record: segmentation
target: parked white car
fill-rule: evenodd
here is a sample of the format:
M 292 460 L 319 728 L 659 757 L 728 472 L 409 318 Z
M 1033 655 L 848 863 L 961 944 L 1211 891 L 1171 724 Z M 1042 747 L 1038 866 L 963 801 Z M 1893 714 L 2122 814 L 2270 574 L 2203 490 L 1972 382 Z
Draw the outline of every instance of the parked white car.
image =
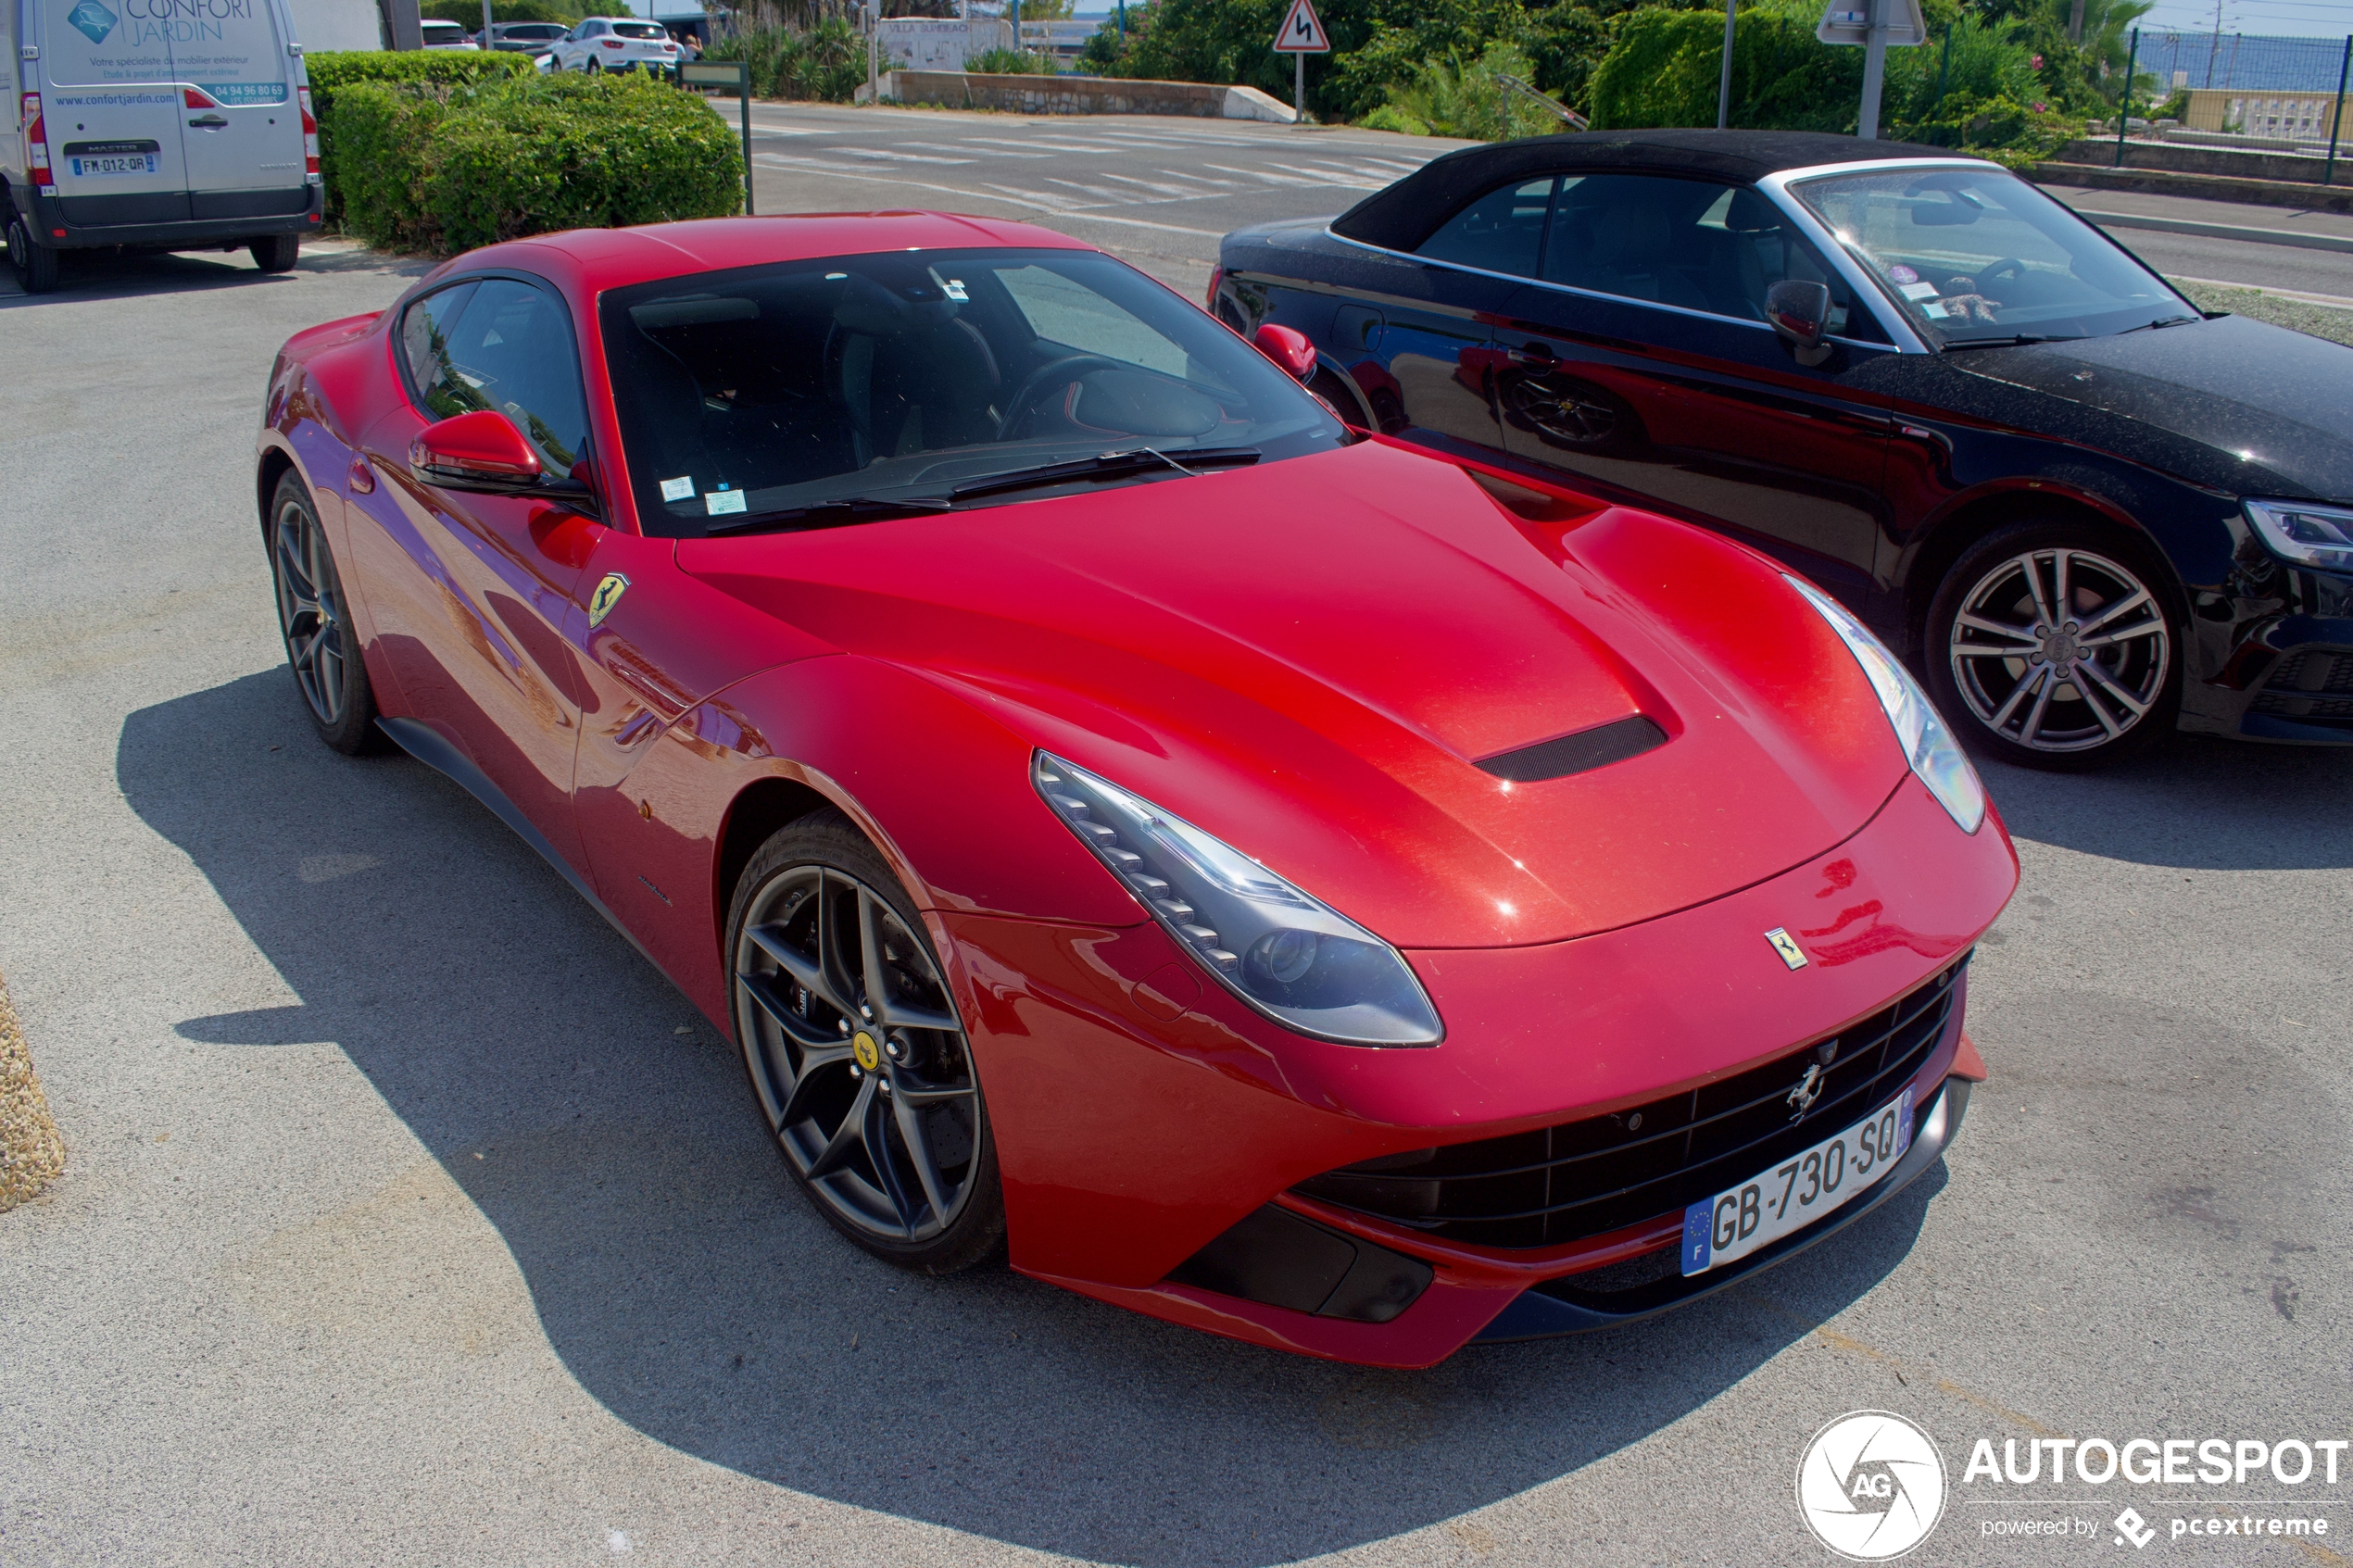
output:
M 680 49 L 661 25 L 648 21 L 597 17 L 584 20 L 554 46 L 555 69 L 589 72 L 672 67 L 678 61 Z
M 421 23 L 422 47 L 430 48 L 475 50 L 479 48 L 473 38 L 460 23 L 426 18 Z

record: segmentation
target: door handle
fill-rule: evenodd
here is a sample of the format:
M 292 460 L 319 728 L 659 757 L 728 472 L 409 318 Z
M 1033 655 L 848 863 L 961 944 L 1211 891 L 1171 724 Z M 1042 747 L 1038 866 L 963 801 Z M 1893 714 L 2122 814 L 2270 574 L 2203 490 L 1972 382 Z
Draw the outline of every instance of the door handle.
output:
M 190 127 L 203 129 L 208 131 L 227 128 L 230 122 L 223 117 L 217 115 L 208 115 L 186 121 Z
M 1550 350 L 1540 345 L 1530 345 L 1526 346 L 1510 348 L 1506 352 L 1506 358 L 1514 364 L 1529 368 L 1553 368 L 1556 363 L 1555 358 Z

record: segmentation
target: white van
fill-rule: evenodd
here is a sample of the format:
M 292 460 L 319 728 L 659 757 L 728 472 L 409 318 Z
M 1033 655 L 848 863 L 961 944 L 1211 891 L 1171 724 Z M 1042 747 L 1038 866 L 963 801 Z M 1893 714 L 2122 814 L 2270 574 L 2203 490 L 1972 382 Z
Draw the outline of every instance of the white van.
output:
M 317 135 L 301 54 L 283 0 L 0 0 L 0 47 L 14 73 L 17 135 L 0 134 L 0 209 L 10 263 L 28 292 L 55 288 L 61 250 L 117 246 L 162 250 L 248 249 L 265 272 L 293 268 L 303 233 L 316 232 L 323 212 Z

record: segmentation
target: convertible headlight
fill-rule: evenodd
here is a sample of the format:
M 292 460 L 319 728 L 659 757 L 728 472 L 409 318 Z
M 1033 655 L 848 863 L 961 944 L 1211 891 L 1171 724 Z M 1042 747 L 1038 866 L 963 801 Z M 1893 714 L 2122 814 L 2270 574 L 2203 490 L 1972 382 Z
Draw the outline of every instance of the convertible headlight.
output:
M 1033 768 L 1034 782 L 1049 806 L 1139 898 L 1156 920 L 1225 986 L 1254 1010 L 1294 1032 L 1335 1042 L 1377 1046 L 1426 1046 L 1442 1039 L 1443 1027 L 1416 977 L 1393 947 L 1228 845 L 1084 770 L 1039 751 Z
M 2275 554 L 2296 564 L 2341 571 L 2353 570 L 2353 509 L 2293 502 L 2251 500 L 2243 502 L 2245 512 L 2265 543 Z
M 1785 579 L 1818 611 L 1849 647 L 1871 683 L 1912 770 L 1966 834 L 1975 834 L 1984 819 L 1987 801 L 1981 780 L 1936 712 L 1924 691 L 1884 645 L 1840 605 L 1806 582 L 1784 573 Z

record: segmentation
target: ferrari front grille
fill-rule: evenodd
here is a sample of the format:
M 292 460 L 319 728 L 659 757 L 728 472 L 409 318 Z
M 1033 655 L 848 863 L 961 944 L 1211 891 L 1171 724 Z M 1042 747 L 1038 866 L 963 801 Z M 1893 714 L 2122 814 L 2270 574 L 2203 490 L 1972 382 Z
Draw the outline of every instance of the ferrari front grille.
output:
M 1967 954 L 1937 975 L 1845 1031 L 1725 1080 L 1617 1112 L 1505 1136 L 1389 1156 L 1334 1170 L 1296 1185 L 1302 1195 L 1455 1241 L 1503 1248 L 1532 1248 L 1597 1236 L 1682 1209 L 1818 1142 L 1893 1097 L 1919 1072 L 1945 1031 Z

